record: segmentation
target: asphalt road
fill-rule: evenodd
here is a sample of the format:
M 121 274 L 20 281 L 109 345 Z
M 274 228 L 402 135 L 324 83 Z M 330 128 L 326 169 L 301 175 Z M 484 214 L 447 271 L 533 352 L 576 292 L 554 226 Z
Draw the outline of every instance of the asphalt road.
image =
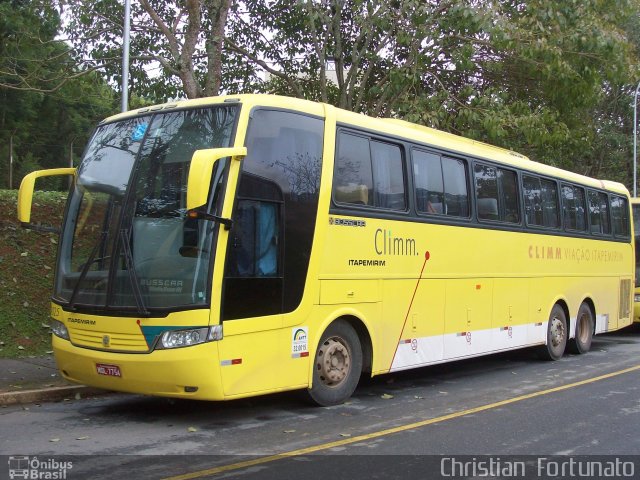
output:
M 526 465 L 527 478 L 561 478 L 557 459 L 619 461 L 636 479 L 640 474 L 640 326 L 595 338 L 588 355 L 568 355 L 558 362 L 542 362 L 531 349 L 378 377 L 363 381 L 349 403 L 325 409 L 306 405 L 297 392 L 223 403 L 184 401 L 128 395 L 117 395 L 24 407 L 14 406 L 0 409 L 0 455 L 39 457 L 39 461 L 68 459 L 74 466 L 66 472 L 66 478 L 199 478 L 446 478 L 450 472 L 457 478 L 480 476 L 489 465 L 503 478 L 517 476 L 519 461 Z M 0 463 L 0 479 L 9 472 Z

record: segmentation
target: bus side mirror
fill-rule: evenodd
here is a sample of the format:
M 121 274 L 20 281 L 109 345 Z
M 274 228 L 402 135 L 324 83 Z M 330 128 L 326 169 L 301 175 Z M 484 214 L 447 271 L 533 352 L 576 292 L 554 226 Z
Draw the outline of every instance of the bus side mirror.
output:
M 76 175 L 76 168 L 58 168 L 56 169 L 39 170 L 30 173 L 25 176 L 22 181 L 19 189 L 17 210 L 18 218 L 23 227 L 38 230 L 38 226 L 30 224 L 31 211 L 35 182 L 37 178 L 49 176 L 68 175 Z
M 221 148 L 197 150 L 193 155 L 189 170 L 187 189 L 187 210 L 193 210 L 206 204 L 211 185 L 211 178 L 214 164 L 222 158 L 231 157 L 236 160 L 243 158 L 247 153 L 246 147 L 234 147 L 230 148 Z

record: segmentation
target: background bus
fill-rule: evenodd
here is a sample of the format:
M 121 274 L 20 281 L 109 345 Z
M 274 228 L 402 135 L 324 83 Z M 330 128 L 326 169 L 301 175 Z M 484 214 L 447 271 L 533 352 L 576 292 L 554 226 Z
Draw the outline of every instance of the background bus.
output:
M 314 401 L 324 406 L 342 402 L 353 393 L 362 372 L 374 375 L 536 345 L 547 359 L 560 359 L 567 345 L 579 354 L 589 350 L 593 334 L 618 329 L 632 322 L 633 249 L 628 191 L 621 184 L 596 180 L 537 163 L 515 153 L 406 122 L 371 118 L 322 104 L 282 97 L 245 95 L 187 101 L 128 112 L 105 120 L 97 129 L 77 170 L 35 171 L 21 184 L 18 218 L 28 225 L 34 179 L 49 174 L 74 174 L 60 240 L 52 305 L 53 345 L 58 366 L 66 379 L 107 389 L 168 396 L 220 400 L 306 388 Z
M 638 251 L 640 236 L 640 198 L 632 198 L 631 201 L 633 218 L 635 245 L 636 250 L 635 253 L 635 280 L 634 303 L 634 322 L 640 322 L 640 256 Z

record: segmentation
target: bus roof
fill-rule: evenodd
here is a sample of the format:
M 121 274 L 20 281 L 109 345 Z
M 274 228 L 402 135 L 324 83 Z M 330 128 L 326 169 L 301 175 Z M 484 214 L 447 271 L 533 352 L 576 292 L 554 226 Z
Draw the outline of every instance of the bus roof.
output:
M 622 183 L 596 179 L 534 161 L 517 152 L 435 129 L 398 119 L 388 118 L 376 118 L 341 109 L 335 108 L 337 122 L 347 124 L 399 138 L 418 142 L 451 152 L 489 160 L 588 186 L 609 190 L 628 196 L 629 192 Z M 105 119 L 103 123 L 115 121 L 133 116 L 165 110 L 191 108 L 224 103 L 243 103 L 270 106 L 303 111 L 309 113 L 324 116 L 324 104 L 290 97 L 262 94 L 240 94 L 177 101 L 138 109 L 118 114 Z M 633 201 L 640 203 L 640 198 Z

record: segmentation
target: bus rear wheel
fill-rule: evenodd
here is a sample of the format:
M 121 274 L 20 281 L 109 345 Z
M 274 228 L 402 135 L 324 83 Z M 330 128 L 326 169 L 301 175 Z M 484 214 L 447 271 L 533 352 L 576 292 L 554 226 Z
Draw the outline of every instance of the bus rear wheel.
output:
M 310 399 L 315 403 L 321 406 L 328 406 L 340 404 L 347 400 L 355 390 L 361 374 L 363 358 L 361 344 L 358 336 L 354 329 L 344 320 L 338 320 L 330 325 L 323 334 L 318 344 L 314 359 L 312 385 L 308 392 Z
M 587 353 L 590 349 L 593 337 L 594 323 L 593 313 L 588 305 L 584 303 L 582 303 L 579 309 L 577 317 L 575 337 L 569 343 L 570 351 L 573 353 L 582 354 Z
M 557 303 L 553 308 L 549 317 L 547 333 L 547 341 L 546 345 L 542 346 L 539 351 L 541 357 L 546 360 L 558 360 L 563 356 L 567 342 L 567 322 L 565 312 Z

